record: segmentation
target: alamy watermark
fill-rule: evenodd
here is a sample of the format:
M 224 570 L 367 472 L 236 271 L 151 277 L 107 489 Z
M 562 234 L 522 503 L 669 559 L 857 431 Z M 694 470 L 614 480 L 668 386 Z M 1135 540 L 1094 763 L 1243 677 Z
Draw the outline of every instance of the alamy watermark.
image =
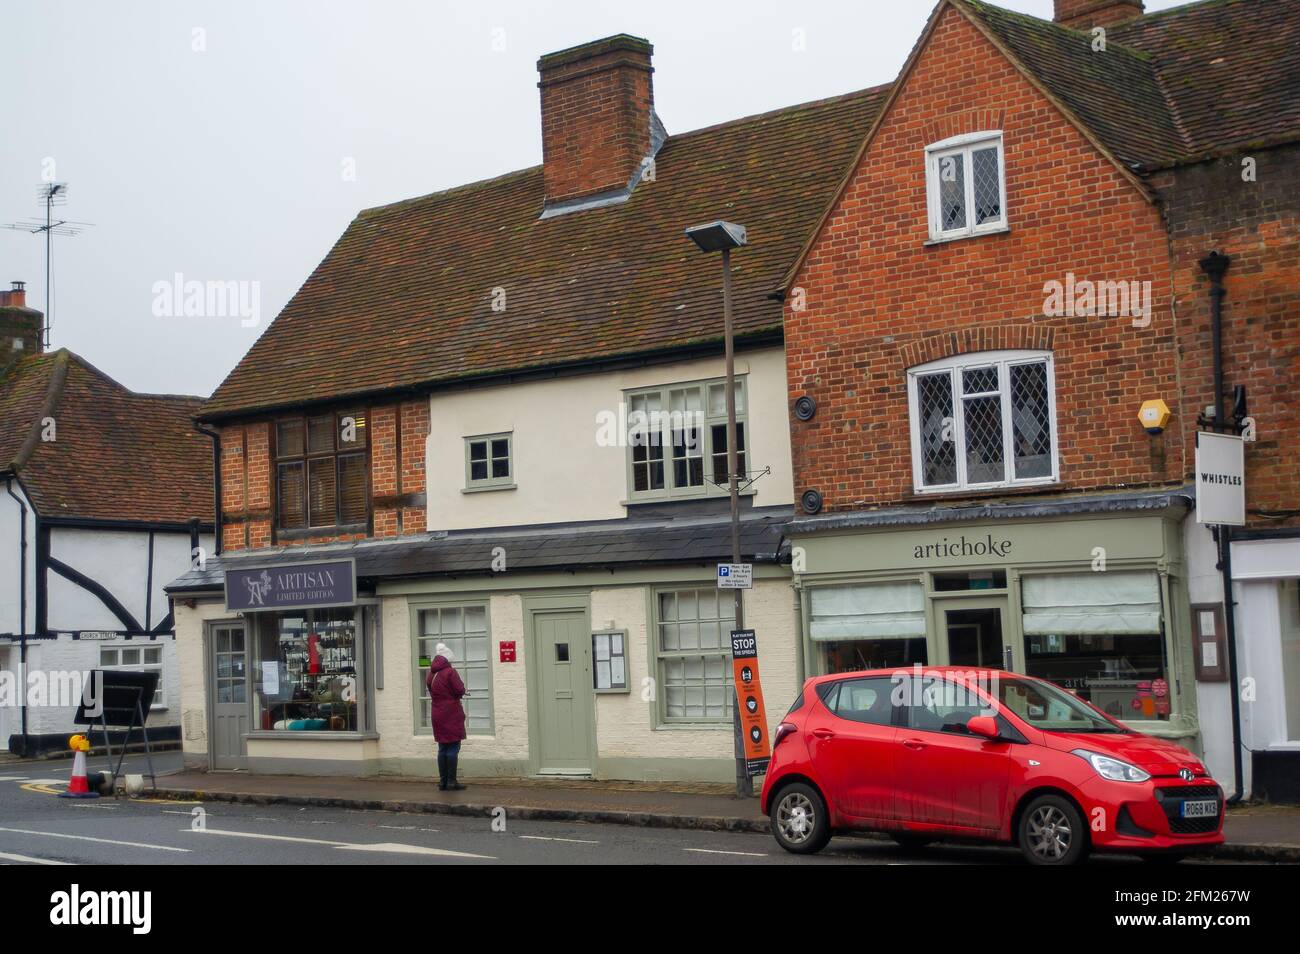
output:
M 1131 319 L 1134 328 L 1145 328 L 1151 324 L 1153 295 L 1151 281 L 1099 280 L 1077 279 L 1073 272 L 1067 272 L 1064 281 L 1050 280 L 1043 285 L 1044 300 L 1043 314 L 1048 317 L 1126 317 Z
M 244 280 L 212 281 L 188 280 L 178 271 L 170 281 L 162 280 L 152 284 L 152 312 L 155 317 L 167 318 L 188 317 L 211 318 L 239 318 L 242 327 L 255 327 L 260 321 L 260 282 Z

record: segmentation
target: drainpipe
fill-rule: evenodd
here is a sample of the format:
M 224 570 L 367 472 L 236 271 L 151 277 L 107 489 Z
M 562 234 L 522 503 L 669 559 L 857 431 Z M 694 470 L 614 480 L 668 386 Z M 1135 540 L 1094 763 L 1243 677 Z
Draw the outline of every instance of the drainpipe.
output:
M 26 556 L 28 544 L 27 539 L 27 508 L 23 499 L 14 493 L 11 478 L 6 478 L 6 493 L 18 503 L 20 518 L 20 548 L 19 571 L 20 587 L 19 602 L 20 624 L 19 629 L 20 651 L 19 668 L 22 751 L 25 757 L 28 753 L 28 716 L 25 687 L 27 647 L 26 620 L 27 598 L 26 588 L 27 578 L 27 569 Z
M 220 435 L 218 431 L 206 428 L 198 422 L 194 422 L 193 427 L 197 432 L 209 437 L 213 443 L 214 506 L 214 555 L 220 555 L 222 551 L 222 521 L 221 506 L 222 494 L 220 448 Z
M 1228 659 L 1233 751 L 1234 793 L 1227 801 L 1229 805 L 1242 801 L 1244 790 L 1237 645 L 1235 619 L 1235 602 L 1232 583 L 1231 550 L 1231 526 L 1218 524 L 1215 528 L 1215 537 L 1218 548 L 1218 568 L 1221 573 Z M 1226 294 L 1224 277 L 1232 259 L 1214 250 L 1198 263 L 1211 282 L 1210 296 L 1212 327 L 1212 352 L 1214 391 L 1214 414 L 1213 427 L 1216 432 L 1229 429 L 1225 418 L 1222 341 L 1222 304 Z

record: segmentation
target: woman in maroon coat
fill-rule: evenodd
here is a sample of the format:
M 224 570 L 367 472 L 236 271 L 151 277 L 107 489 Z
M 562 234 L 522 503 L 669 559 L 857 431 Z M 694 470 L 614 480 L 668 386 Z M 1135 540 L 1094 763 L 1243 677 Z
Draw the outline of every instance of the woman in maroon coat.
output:
M 426 682 L 431 699 L 431 718 L 434 736 L 438 746 L 437 758 L 440 778 L 439 790 L 462 790 L 466 787 L 457 781 L 457 762 L 462 740 L 466 738 L 465 715 L 460 701 L 466 691 L 463 681 L 452 665 L 454 654 L 445 644 L 438 643 Z

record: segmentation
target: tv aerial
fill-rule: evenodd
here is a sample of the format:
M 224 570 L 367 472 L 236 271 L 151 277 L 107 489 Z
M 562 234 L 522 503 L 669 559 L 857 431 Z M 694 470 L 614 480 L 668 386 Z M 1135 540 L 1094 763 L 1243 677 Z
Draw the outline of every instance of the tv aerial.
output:
M 93 224 L 54 217 L 54 208 L 67 205 L 69 185 L 65 182 L 49 182 L 41 185 L 37 193 L 38 200 L 44 207 L 45 215 L 43 220 L 34 217 L 0 226 L 6 229 L 44 235 L 46 247 L 45 276 L 46 282 L 45 314 L 43 333 L 44 347 L 49 347 L 54 308 L 52 289 L 52 239 L 55 235 L 69 237 L 77 235 Z

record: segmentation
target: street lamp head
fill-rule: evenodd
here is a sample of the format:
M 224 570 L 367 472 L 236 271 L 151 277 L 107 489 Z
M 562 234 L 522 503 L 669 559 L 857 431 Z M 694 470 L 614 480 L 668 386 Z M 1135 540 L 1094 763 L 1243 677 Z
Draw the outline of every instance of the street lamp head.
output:
M 714 252 L 741 247 L 747 243 L 747 233 L 744 226 L 721 220 L 716 221 L 686 229 L 686 234 L 703 252 Z

